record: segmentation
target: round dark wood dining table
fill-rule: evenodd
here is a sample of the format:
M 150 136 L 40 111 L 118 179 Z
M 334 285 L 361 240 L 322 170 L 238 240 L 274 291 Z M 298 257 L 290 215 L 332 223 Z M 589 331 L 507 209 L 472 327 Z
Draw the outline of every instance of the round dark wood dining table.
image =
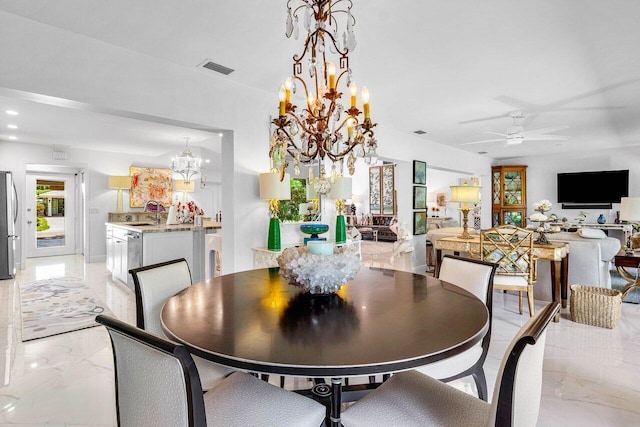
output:
M 332 377 L 333 398 L 331 424 L 339 425 L 339 414 L 341 378 L 389 373 L 410 369 L 455 355 L 471 347 L 483 338 L 489 327 L 489 315 L 485 304 L 467 291 L 433 277 L 401 271 L 363 267 L 351 281 L 333 295 L 312 295 L 287 283 L 275 267 L 229 274 L 194 284 L 169 299 L 162 308 L 161 317 L 163 329 L 168 337 L 187 346 L 192 353 L 220 364 L 251 372 L 317 378 Z

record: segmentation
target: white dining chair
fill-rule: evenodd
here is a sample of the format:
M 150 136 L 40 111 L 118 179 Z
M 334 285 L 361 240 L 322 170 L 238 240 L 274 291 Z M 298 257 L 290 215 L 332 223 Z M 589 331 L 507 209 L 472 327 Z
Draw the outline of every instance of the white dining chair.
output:
M 326 408 L 313 400 L 271 385 L 242 372 L 236 372 L 228 376 L 212 389 L 203 394 L 197 369 L 190 354 L 184 346 L 164 339 L 111 317 L 100 315 L 95 320 L 107 328 L 112 343 L 114 359 L 117 420 L 119 426 L 223 426 L 228 427 L 265 426 L 317 427 L 324 423 Z
M 395 374 L 378 388 L 354 404 L 341 414 L 341 420 L 344 427 L 377 426 L 392 426 L 396 427 L 419 426 L 467 426 L 532 427 L 537 424 L 541 394 L 543 360 L 547 325 L 554 318 L 560 307 L 558 303 L 551 303 L 533 317 L 522 327 L 509 346 L 503 358 L 498 374 L 492 399 L 490 404 L 437 380 L 414 370 Z
M 486 401 L 488 398 L 486 378 L 483 367 L 488 351 L 491 335 L 493 281 L 497 265 L 480 260 L 449 255 L 445 255 L 442 260 L 438 278 L 455 285 L 471 293 L 486 304 L 489 315 L 489 328 L 481 342 L 457 355 L 416 368 L 420 372 L 442 381 L 446 382 L 472 375 L 475 382 L 479 398 Z
M 133 278 L 136 301 L 136 326 L 162 338 L 166 338 L 161 325 L 161 310 L 166 300 L 192 284 L 190 270 L 186 260 L 182 258 L 129 270 Z M 197 367 L 203 390 L 209 390 L 234 370 L 196 356 L 192 356 Z

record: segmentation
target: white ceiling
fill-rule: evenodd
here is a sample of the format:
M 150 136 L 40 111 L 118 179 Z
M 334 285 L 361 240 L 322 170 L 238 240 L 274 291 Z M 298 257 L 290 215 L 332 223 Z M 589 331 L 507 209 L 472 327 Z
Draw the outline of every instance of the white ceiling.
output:
M 632 0 L 505 0 L 409 1 L 353 0 L 358 46 L 350 60 L 357 84 L 367 84 L 372 94 L 372 116 L 377 123 L 407 132 L 426 130 L 425 139 L 498 158 L 514 157 L 564 151 L 640 146 L 640 2 Z M 284 38 L 286 1 L 233 1 L 185 2 L 146 0 L 56 0 L 0 0 L 0 10 L 145 55 L 187 67 L 195 67 L 207 58 L 236 70 L 225 79 L 274 93 L 275 100 L 279 86 L 290 71 L 292 55 L 300 50 L 301 42 Z M 142 146 L 180 140 L 186 131 L 170 124 L 154 123 L 77 108 L 72 109 L 21 100 L 25 121 L 18 134 L 24 142 L 110 147 L 117 151 L 130 149 L 131 144 L 118 145 L 120 141 L 139 141 Z M 570 127 L 555 133 L 569 136 L 568 141 L 526 141 L 517 147 L 496 143 L 460 146 L 462 143 L 493 138 L 484 132 L 504 132 L 512 124 L 508 114 L 518 109 L 526 113 L 525 130 L 561 125 Z M 190 130 L 196 144 L 212 136 L 207 132 Z M 0 114 L 0 139 L 6 139 L 5 116 Z M 15 100 L 9 95 L 0 98 L 1 108 Z M 203 85 L 209 76 L 203 71 Z

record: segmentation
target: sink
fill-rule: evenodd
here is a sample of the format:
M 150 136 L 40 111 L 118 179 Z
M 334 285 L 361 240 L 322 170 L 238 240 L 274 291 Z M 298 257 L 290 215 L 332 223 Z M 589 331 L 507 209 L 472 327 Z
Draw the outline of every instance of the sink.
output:
M 147 226 L 156 225 L 155 223 L 151 222 L 128 222 L 124 224 L 130 226 Z

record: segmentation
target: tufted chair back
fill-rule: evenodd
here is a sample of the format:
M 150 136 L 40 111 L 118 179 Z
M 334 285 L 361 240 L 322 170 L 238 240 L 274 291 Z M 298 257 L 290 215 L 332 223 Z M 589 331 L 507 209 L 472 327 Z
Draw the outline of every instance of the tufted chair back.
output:
M 165 337 L 161 327 L 161 308 L 167 299 L 191 285 L 191 274 L 186 260 L 183 258 L 142 267 L 130 270 L 134 282 L 136 299 L 137 327 L 162 337 Z
M 172 426 L 206 426 L 206 419 L 202 391 L 197 369 L 189 353 L 184 347 L 162 339 L 111 317 L 100 315 L 95 320 L 107 327 L 112 342 L 114 357 L 118 425 L 123 426 L 161 425 Z

